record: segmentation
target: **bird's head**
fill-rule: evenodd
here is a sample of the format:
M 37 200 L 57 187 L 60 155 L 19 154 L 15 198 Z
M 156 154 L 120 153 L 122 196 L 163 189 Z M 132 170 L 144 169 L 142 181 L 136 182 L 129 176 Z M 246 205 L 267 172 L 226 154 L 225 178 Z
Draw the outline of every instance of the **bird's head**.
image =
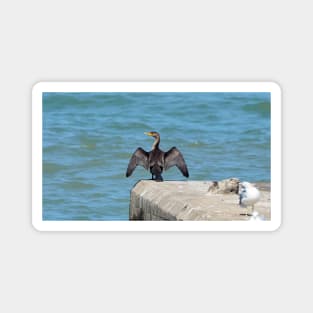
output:
M 240 186 L 244 188 L 248 188 L 252 186 L 252 184 L 246 181 L 239 183 Z
M 154 131 L 149 131 L 151 132 L 144 132 L 145 135 L 153 137 L 157 139 L 157 138 L 161 138 L 160 137 L 159 133 Z

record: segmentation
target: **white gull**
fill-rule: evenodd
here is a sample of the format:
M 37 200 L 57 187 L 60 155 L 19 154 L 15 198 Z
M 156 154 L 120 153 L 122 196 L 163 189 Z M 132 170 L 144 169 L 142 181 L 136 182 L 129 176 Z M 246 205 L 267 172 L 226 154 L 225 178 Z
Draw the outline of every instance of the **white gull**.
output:
M 250 205 L 252 210 L 251 214 L 246 213 L 245 215 L 252 216 L 253 216 L 254 210 L 254 204 L 259 201 L 260 197 L 260 191 L 254 186 L 251 183 L 247 182 L 243 182 L 239 184 L 239 205 L 246 208 Z

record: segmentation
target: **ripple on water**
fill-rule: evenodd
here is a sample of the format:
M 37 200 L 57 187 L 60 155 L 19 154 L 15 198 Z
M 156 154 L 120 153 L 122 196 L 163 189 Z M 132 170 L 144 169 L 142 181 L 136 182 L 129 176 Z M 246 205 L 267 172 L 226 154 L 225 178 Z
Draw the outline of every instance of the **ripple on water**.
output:
M 268 102 L 259 102 L 255 103 L 246 104 L 243 106 L 243 110 L 247 112 L 254 112 L 263 116 L 270 116 L 271 109 L 270 107 L 270 103 Z
M 53 174 L 57 173 L 66 169 L 66 165 L 65 167 L 64 165 L 51 162 L 43 162 L 43 173 L 46 174 Z
M 63 188 L 69 190 L 81 190 L 92 189 L 98 186 L 96 185 L 91 183 L 87 183 L 79 181 L 68 181 L 70 182 L 66 182 L 61 185 L 62 187 Z

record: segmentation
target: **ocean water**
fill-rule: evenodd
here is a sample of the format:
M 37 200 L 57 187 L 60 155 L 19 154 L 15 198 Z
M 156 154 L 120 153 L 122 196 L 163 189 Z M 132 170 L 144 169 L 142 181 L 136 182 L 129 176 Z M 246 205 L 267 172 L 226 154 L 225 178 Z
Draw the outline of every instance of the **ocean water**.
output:
M 270 93 L 43 93 L 43 220 L 128 220 L 130 190 L 139 179 L 151 179 L 151 174 L 141 167 L 137 167 L 131 177 L 126 178 L 125 173 L 130 157 L 137 147 L 150 151 L 154 139 L 143 134 L 147 131 L 158 131 L 161 136 L 160 148 L 165 151 L 176 145 L 183 154 L 190 173 L 189 180 L 219 180 L 232 177 L 254 182 L 270 182 Z M 165 180 L 186 180 L 175 166 L 162 174 Z

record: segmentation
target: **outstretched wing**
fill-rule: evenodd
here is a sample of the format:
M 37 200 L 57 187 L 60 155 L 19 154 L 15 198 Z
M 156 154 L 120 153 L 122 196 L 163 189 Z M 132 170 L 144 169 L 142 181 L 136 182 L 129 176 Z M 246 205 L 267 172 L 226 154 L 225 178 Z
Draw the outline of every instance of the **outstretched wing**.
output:
M 149 156 L 149 153 L 139 147 L 133 154 L 129 162 L 128 167 L 126 173 L 126 177 L 129 177 L 133 172 L 137 165 L 143 166 L 146 170 L 149 168 L 148 160 Z
M 176 165 L 185 177 L 189 177 L 188 169 L 182 154 L 176 147 L 172 147 L 169 151 L 165 152 L 164 159 L 164 170 L 166 170 L 171 167 Z

